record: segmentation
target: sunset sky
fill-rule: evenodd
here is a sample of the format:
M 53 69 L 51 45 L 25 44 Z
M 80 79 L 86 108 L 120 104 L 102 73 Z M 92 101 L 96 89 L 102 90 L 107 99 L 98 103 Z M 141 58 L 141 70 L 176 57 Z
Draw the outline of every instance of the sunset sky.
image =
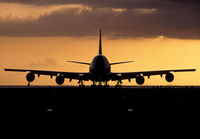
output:
M 72 60 L 86 62 L 91 62 L 93 57 L 98 53 L 98 41 L 99 29 L 102 28 L 102 38 L 103 54 L 108 58 L 109 62 L 114 62 L 132 60 L 136 62 L 125 64 L 111 66 L 112 72 L 130 72 L 139 71 L 196 68 L 197 72 L 175 73 L 175 80 L 171 83 L 167 83 L 164 78 L 160 78 L 160 76 L 153 76 L 149 79 L 146 78 L 144 85 L 200 85 L 200 73 L 199 69 L 200 65 L 200 1 L 196 0 L 0 0 L 0 85 L 23 85 L 27 84 L 25 77 L 27 73 L 11 72 L 5 72 L 4 68 L 34 69 L 47 70 L 81 72 L 88 72 L 90 68 L 86 65 L 82 65 L 64 62 L 67 60 Z M 38 85 L 56 85 L 55 78 L 52 79 L 48 76 L 41 76 L 31 84 Z M 77 85 L 77 80 L 70 83 L 67 79 L 64 85 Z M 124 85 L 136 85 L 134 78 L 131 83 L 124 81 Z

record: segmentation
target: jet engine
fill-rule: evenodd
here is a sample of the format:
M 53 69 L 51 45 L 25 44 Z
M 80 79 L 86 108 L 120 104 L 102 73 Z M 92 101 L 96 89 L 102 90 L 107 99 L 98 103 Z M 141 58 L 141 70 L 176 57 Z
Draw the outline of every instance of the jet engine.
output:
M 136 83 L 139 85 L 145 84 L 144 83 L 145 80 L 144 77 L 140 75 L 136 77 Z
M 166 81 L 168 82 L 172 82 L 174 79 L 174 75 L 171 73 L 167 73 L 165 77 Z
M 26 76 L 26 80 L 29 82 L 30 82 L 34 81 L 35 77 L 36 76 L 32 73 L 28 73 Z
M 62 75 L 58 75 L 56 78 L 56 82 L 58 85 L 62 85 L 64 82 L 64 77 Z

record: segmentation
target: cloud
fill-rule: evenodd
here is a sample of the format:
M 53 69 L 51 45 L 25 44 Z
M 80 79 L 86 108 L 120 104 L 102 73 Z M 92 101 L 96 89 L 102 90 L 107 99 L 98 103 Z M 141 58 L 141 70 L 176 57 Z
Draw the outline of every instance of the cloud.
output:
M 51 58 L 45 58 L 45 59 L 37 61 L 38 62 L 31 62 L 30 65 L 32 67 L 53 67 L 58 66 L 57 61 L 55 59 Z
M 9 13 L 4 12 L 0 12 L 0 20 L 2 17 L 2 22 L 0 22 L 0 36 L 73 36 L 77 37 L 82 36 L 96 36 L 99 28 L 103 28 L 103 34 L 113 38 L 128 37 L 152 37 L 163 36 L 171 38 L 192 39 L 200 39 L 200 17 L 199 19 L 200 11 L 200 5 L 198 1 L 192 0 L 190 2 L 183 0 L 100 0 L 49 0 L 6 0 L 12 4 L 18 4 L 19 7 L 13 6 L 14 9 L 25 6 L 21 9 L 25 14 L 18 14 L 15 9 Z
M 65 11 L 70 10 L 77 10 L 77 14 L 80 14 L 83 9 L 85 9 L 92 10 L 87 7 L 88 6 L 78 5 L 50 5 L 46 6 L 42 5 L 43 6 L 29 5 L 22 4 L 8 3 L 0 3 L 0 22 L 4 22 L 15 21 L 19 21 L 19 22 L 31 20 L 38 20 L 38 19 L 43 17 L 44 16 L 48 16 L 52 14 L 54 12 L 65 10 Z
M 139 14 L 152 14 L 158 12 L 158 9 L 153 8 L 151 9 L 139 8 L 135 8 L 134 11 L 135 12 Z
M 124 8 L 112 8 L 112 11 L 117 13 L 121 13 L 126 11 L 126 9 Z

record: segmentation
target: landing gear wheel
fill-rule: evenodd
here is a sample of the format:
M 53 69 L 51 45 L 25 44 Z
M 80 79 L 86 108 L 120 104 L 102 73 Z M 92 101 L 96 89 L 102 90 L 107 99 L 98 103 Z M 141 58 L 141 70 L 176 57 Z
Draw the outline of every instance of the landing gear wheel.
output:
M 104 85 L 104 88 L 109 88 L 111 87 L 107 84 L 108 85 Z
M 116 85 L 115 88 L 121 88 L 121 85 Z
M 97 87 L 100 88 L 104 87 L 102 86 L 102 82 L 98 82 L 98 83 Z
M 101 84 L 96 87 L 101 88 L 103 87 L 103 86 Z
M 97 86 L 92 84 L 91 87 L 92 88 L 96 88 Z
M 97 86 L 95 81 L 93 81 L 92 85 L 91 83 L 91 88 L 96 88 Z
M 116 85 L 115 88 L 121 88 L 122 81 L 120 80 L 118 80 Z
M 85 88 L 85 86 L 82 80 L 79 80 L 78 84 L 79 82 L 79 88 Z
M 85 85 L 79 85 L 79 88 L 85 88 Z

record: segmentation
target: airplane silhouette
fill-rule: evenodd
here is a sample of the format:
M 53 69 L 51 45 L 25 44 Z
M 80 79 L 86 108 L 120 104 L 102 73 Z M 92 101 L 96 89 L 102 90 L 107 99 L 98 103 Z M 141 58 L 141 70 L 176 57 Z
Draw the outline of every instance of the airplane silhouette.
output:
M 109 62 L 106 57 L 102 54 L 102 52 L 101 29 L 100 31 L 99 38 L 99 54 L 93 58 L 92 62 L 90 63 L 81 62 L 73 61 L 66 61 L 69 62 L 88 65 L 89 65 L 89 72 L 83 72 L 85 73 L 79 72 L 72 72 L 52 71 L 37 70 L 21 69 L 5 69 L 3 70 L 7 71 L 28 72 L 26 76 L 27 82 L 28 80 L 28 87 L 30 84 L 30 82 L 33 82 L 35 78 L 35 74 L 39 76 L 42 75 L 47 75 L 51 77 L 56 76 L 56 83 L 61 86 L 64 82 L 65 78 L 68 78 L 71 82 L 73 79 L 78 80 L 79 87 L 84 87 L 84 81 L 92 81 L 92 83 L 91 87 L 96 87 L 96 86 L 98 82 L 98 86 L 100 86 L 109 87 L 108 82 L 109 81 L 116 81 L 116 87 L 121 87 L 122 81 L 123 80 L 127 80 L 131 83 L 131 79 L 135 78 L 137 84 L 140 85 L 144 84 L 145 78 L 144 80 L 144 76 L 147 76 L 149 78 L 153 75 L 161 75 L 159 76 L 165 75 L 165 78 L 167 82 L 171 82 L 174 80 L 174 76 L 172 72 L 183 72 L 196 71 L 196 69 L 188 69 L 168 70 L 149 71 L 129 72 L 120 73 L 115 73 L 111 72 L 111 65 L 121 64 L 125 63 L 134 62 L 132 61 L 126 61 L 122 62 L 110 63 Z

